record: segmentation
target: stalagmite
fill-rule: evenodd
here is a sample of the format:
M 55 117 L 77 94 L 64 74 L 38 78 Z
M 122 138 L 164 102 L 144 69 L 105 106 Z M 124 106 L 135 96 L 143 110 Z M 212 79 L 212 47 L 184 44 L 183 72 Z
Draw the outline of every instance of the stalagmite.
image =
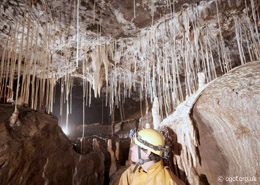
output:
M 96 138 L 93 138 L 93 144 L 92 142 L 93 150 L 94 151 L 100 151 L 100 147 L 99 143 Z
M 82 137 L 80 141 L 81 141 L 81 153 L 85 153 L 86 151 L 86 138 L 84 137 Z
M 110 154 L 111 158 L 111 164 L 109 172 L 109 177 L 110 177 L 115 173 L 117 169 L 116 162 L 115 154 L 112 148 L 112 141 L 110 138 L 107 143 L 107 150 Z
M 15 125 L 20 126 L 20 122 L 18 118 L 19 114 L 19 112 L 17 108 L 12 114 L 10 118 L 10 124 L 9 124 L 11 128 L 12 126 L 12 129 Z
M 117 161 L 119 161 L 119 157 L 120 147 L 120 140 L 116 140 L 116 147 L 115 156 Z

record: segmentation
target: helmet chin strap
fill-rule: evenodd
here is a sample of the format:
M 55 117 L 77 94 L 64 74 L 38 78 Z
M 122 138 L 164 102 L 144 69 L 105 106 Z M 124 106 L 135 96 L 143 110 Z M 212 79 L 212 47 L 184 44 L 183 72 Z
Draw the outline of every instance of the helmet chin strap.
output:
M 147 162 L 151 161 L 153 160 L 149 159 L 143 160 L 141 157 L 141 149 L 139 145 L 138 147 L 138 161 L 133 171 L 132 170 L 132 174 L 133 172 L 134 174 L 137 169 L 139 165 L 142 165 Z

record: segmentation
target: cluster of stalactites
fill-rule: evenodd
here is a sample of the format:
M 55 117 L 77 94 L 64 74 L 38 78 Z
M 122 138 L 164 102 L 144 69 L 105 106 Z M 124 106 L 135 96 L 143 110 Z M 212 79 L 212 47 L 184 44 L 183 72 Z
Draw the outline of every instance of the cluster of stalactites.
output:
M 49 113 L 53 111 L 54 92 L 54 88 L 56 84 L 55 62 L 53 59 L 53 53 L 49 48 L 54 46 L 56 38 L 50 36 L 53 32 L 55 25 L 50 23 L 49 17 L 45 15 L 45 21 L 47 23 L 43 28 L 39 23 L 39 19 L 37 22 L 33 17 L 33 0 L 25 1 L 25 5 L 23 15 L 24 15 L 22 20 L 16 19 L 15 25 L 11 25 L 11 29 L 3 47 L 1 62 L 0 85 L 1 83 L 0 96 L 4 102 L 15 102 L 16 105 L 21 104 L 29 106 L 33 109 L 39 109 Z M 14 81 L 16 81 L 16 90 L 15 88 Z M 43 35 L 39 33 L 43 31 Z
M 76 42 L 71 43 L 69 35 L 71 27 L 68 27 L 65 32 L 59 32 L 62 30 L 61 26 L 52 20 L 47 11 L 47 4 L 42 5 L 44 10 L 37 11 L 35 6 L 32 0 L 26 0 L 23 9 L 23 18 L 20 20 L 18 15 L 14 21 L 15 25 L 11 25 L 10 31 L 3 45 L 3 49 L 1 61 L 0 82 L 0 98 L 5 102 L 12 102 L 16 105 L 21 105 L 30 106 L 32 109 L 42 111 L 49 113 L 53 113 L 53 104 L 55 100 L 55 87 L 58 80 L 59 80 L 61 85 L 60 108 L 60 114 L 62 119 L 63 109 L 63 104 L 66 103 L 66 127 L 68 130 L 69 115 L 72 111 L 72 95 L 73 79 L 70 74 L 76 70 L 75 57 L 81 52 L 71 52 L 71 45 L 75 45 Z M 34 15 L 36 11 L 38 15 Z
M 164 111 L 168 115 L 175 110 L 176 106 L 197 89 L 199 72 L 204 72 L 206 83 L 217 77 L 216 68 L 220 69 L 221 73 L 225 73 L 232 68 L 232 53 L 238 53 L 242 64 L 259 59 L 260 55 L 259 49 L 260 45 L 258 29 L 259 21 L 259 11 L 256 7 L 253 0 L 244 2 L 244 10 L 239 13 L 234 13 L 228 17 L 224 17 L 218 7 L 220 1 L 213 1 L 195 6 L 191 6 L 179 12 L 164 16 L 160 21 L 150 27 L 140 31 L 135 38 L 130 38 L 108 41 L 105 45 L 99 44 L 94 46 L 92 42 L 82 42 L 80 29 L 73 42 L 66 40 L 70 32 L 69 28 L 64 33 L 58 32 L 58 26 L 46 15 L 44 27 L 40 26 L 37 21 L 31 19 L 32 6 L 27 3 L 24 12 L 24 18 L 14 26 L 4 44 L 4 49 L 2 54 L 0 80 L 1 86 L 0 96 L 6 100 L 12 98 L 15 91 L 17 100 L 19 96 L 24 98 L 25 103 L 30 104 L 32 108 L 37 109 L 38 105 L 44 110 L 44 97 L 46 97 L 45 110 L 52 112 L 53 93 L 57 79 L 61 78 L 62 86 L 66 85 L 66 95 L 71 92 L 71 78 L 76 69 L 75 58 L 79 61 L 79 65 L 83 66 L 82 77 L 84 81 L 83 95 L 86 99 L 84 104 L 91 105 L 91 88 L 94 88 L 95 96 L 100 95 L 103 86 L 106 96 L 106 105 L 109 104 L 111 110 L 133 94 L 139 93 L 140 101 L 149 99 L 153 102 L 154 98 L 158 97 L 160 115 Z M 230 48 L 226 45 L 223 32 L 234 31 L 237 45 Z M 217 11 L 215 19 L 205 20 L 201 18 L 214 3 Z M 22 76 L 22 80 L 18 80 L 18 88 L 13 90 L 13 80 L 18 77 Z M 77 42 L 77 54 L 69 48 L 75 48 Z M 38 101 L 38 92 L 40 92 L 40 101 Z M 42 38 L 38 38 L 41 32 Z M 106 84 L 102 83 L 105 78 Z M 61 102 L 68 99 L 64 98 Z
M 254 1 L 250 1 L 250 4 L 239 4 L 238 6 L 244 6 L 244 10 L 239 13 L 229 13 L 233 15 L 226 17 L 222 15 L 218 1 L 211 1 L 206 5 L 191 6 L 181 12 L 164 17 L 162 21 L 149 28 L 140 32 L 136 38 L 121 39 L 108 45 L 108 54 L 113 62 L 113 66 L 109 68 L 108 83 L 106 87 L 108 95 L 106 96 L 109 101 L 110 107 L 117 105 L 127 97 L 131 96 L 131 92 L 139 92 L 140 100 L 149 99 L 153 102 L 154 97 L 158 97 L 160 109 L 160 115 L 164 112 L 168 115 L 175 110 L 176 106 L 194 93 L 198 87 L 198 73 L 203 72 L 207 83 L 217 77 L 217 69 L 223 74 L 232 69 L 234 60 L 237 54 L 239 56 L 242 64 L 259 59 L 259 50 L 260 46 L 258 29 L 259 19 L 259 10 L 255 8 Z M 214 5 L 216 8 L 216 18 L 205 21 L 202 21 L 201 16 L 207 12 L 209 7 Z M 227 45 L 224 35 L 227 32 L 235 32 L 235 40 L 228 41 L 238 45 Z

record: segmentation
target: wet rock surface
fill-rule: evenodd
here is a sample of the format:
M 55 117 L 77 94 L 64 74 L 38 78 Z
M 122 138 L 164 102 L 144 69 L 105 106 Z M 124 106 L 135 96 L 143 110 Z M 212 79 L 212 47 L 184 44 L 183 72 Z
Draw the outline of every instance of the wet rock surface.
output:
M 253 62 L 236 68 L 213 82 L 203 91 L 200 97 L 194 106 L 192 116 L 198 129 L 199 140 L 199 144 L 198 148 L 201 166 L 197 164 L 197 170 L 200 174 L 204 174 L 210 184 L 217 184 L 219 176 L 223 178 L 223 184 L 229 184 L 228 177 L 234 177 L 238 176 L 241 180 L 232 182 L 232 184 L 241 184 L 246 183 L 255 184 L 259 184 L 260 164 L 260 62 Z
M 104 155 L 100 152 L 93 152 L 81 155 L 75 152 L 68 138 L 64 134 L 59 126 L 58 126 L 56 117 L 37 112 L 27 108 L 18 107 L 18 120 L 11 128 L 9 119 L 14 111 L 14 105 L 0 105 L 0 184 L 21 184 L 19 185 L 32 184 L 36 185 L 49 184 L 65 185 L 76 184 L 83 185 L 87 184 L 91 185 L 104 183 Z

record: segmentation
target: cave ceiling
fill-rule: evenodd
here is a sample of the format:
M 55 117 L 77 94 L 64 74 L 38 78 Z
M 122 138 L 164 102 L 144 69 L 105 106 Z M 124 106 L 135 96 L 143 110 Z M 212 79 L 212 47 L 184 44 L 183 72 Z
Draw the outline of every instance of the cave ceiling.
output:
M 69 83 L 72 76 L 87 81 L 94 90 L 96 97 L 101 90 L 107 94 L 106 96 L 109 102 L 117 102 L 134 94 L 139 99 L 159 97 L 159 101 L 163 102 L 164 108 L 170 112 L 175 105 L 182 101 L 196 89 L 198 82 L 198 72 L 204 72 L 207 83 L 238 65 L 259 59 L 259 48 L 260 44 L 259 37 L 259 1 L 250 0 L 246 1 L 238 0 L 209 0 L 205 1 L 197 0 L 92 0 L 1 0 L 0 5 L 0 35 L 2 63 L 1 72 L 1 80 L 12 75 L 14 79 L 19 75 L 31 75 L 37 78 L 49 80 L 51 84 L 55 85 L 57 80 L 64 78 L 63 83 Z

